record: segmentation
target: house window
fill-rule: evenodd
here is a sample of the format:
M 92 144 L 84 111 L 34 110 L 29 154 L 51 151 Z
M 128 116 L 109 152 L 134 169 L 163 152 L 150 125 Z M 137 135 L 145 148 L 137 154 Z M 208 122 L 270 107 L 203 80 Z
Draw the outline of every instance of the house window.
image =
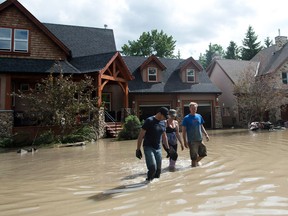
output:
M 111 111 L 111 93 L 102 93 L 102 101 L 104 104 L 105 110 L 107 111 Z
M 288 73 L 287 72 L 283 72 L 282 75 L 282 80 L 283 84 L 288 84 Z
M 29 89 L 29 84 L 20 84 L 20 90 L 23 91 L 28 91 Z
M 14 32 L 14 51 L 17 52 L 28 52 L 28 38 L 29 34 L 28 30 L 19 29 L 15 29 Z
M 148 70 L 148 80 L 149 82 L 153 82 L 157 81 L 157 69 L 153 67 L 149 67 Z
M 7 51 L 12 52 L 10 51 L 17 52 L 22 52 L 27 53 L 28 51 L 28 45 L 29 35 L 29 31 L 24 29 L 20 29 L 2 28 L 0 26 L 0 51 Z
M 6 28 L 0 28 L 0 50 L 3 51 L 11 51 L 11 47 L 12 33 L 12 29 Z
M 187 82 L 195 82 L 195 73 L 194 69 L 188 69 L 186 70 L 187 76 Z

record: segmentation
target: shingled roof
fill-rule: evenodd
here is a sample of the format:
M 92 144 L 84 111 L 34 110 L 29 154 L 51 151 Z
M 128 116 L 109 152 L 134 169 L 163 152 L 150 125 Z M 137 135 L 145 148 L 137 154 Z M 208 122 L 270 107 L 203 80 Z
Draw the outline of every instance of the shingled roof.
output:
M 278 70 L 288 59 L 288 43 L 286 43 L 283 47 L 283 48 L 277 51 L 277 49 L 276 45 L 274 45 L 265 49 L 262 50 L 254 56 L 251 60 L 252 61 L 256 61 L 260 62 L 260 66 L 259 68 L 258 75 L 264 75 L 268 73 L 272 73 Z
M 21 72 L 22 73 L 50 73 L 52 72 L 59 73 L 61 69 L 62 74 L 63 73 L 74 74 L 82 73 L 80 71 L 73 66 L 67 61 L 59 61 L 40 59 L 30 59 L 12 58 L 8 58 L 0 57 L 1 66 L 0 68 L 0 72 L 17 73 Z
M 129 93 L 217 93 L 221 93 L 221 90 L 216 87 L 210 80 L 207 74 L 204 70 L 200 71 L 198 75 L 199 83 L 195 84 L 196 83 L 183 83 L 180 77 L 179 72 L 179 64 L 183 63 L 184 59 L 172 59 L 158 58 L 166 68 L 163 74 L 163 82 L 143 82 L 140 72 L 140 67 L 147 59 L 146 57 L 134 56 L 124 56 L 123 58 L 125 62 L 135 79 L 128 83 L 129 87 Z
M 90 27 L 75 26 L 67 25 L 54 24 L 42 23 L 53 34 L 64 44 L 71 50 L 72 58 L 87 56 L 105 53 L 115 52 L 116 48 L 113 30 L 109 29 L 94 28 Z
M 238 79 L 239 77 L 245 70 L 248 71 L 248 70 L 251 71 L 252 70 L 256 75 L 259 64 L 259 62 L 249 61 L 242 60 L 226 59 L 215 59 L 211 65 L 207 68 L 208 73 L 209 77 L 213 71 L 214 66 L 215 67 L 216 63 L 231 80 L 234 84 Z

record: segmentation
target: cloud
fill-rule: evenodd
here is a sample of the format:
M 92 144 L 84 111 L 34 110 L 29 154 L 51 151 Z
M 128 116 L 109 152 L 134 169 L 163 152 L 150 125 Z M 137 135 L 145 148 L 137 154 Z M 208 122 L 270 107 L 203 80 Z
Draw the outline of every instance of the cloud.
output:
M 141 1 L 129 0 L 71 0 L 67 1 L 51 0 L 47 1 L 41 0 L 18 0 L 22 4 L 38 19 L 42 22 L 103 28 L 106 23 L 109 29 L 113 29 L 117 48 L 118 50 L 130 40 L 137 40 L 143 32 L 149 32 L 154 29 L 163 30 L 167 35 L 172 36 L 176 43 L 175 54 L 179 50 L 183 58 L 191 57 L 198 59 L 200 53 L 204 53 L 208 48 L 209 43 L 221 45 L 225 51 L 231 40 L 234 41 L 238 46 L 242 46 L 242 41 L 245 37 L 249 25 L 251 25 L 262 44 L 266 37 L 273 39 L 278 33 L 278 29 L 281 29 L 281 35 L 288 35 L 287 17 L 284 0 L 275 0 L 271 3 L 267 4 L 259 0 L 202 0 L 197 2 L 189 0 L 145 0 Z M 0 4 L 4 1 L 0 0 Z

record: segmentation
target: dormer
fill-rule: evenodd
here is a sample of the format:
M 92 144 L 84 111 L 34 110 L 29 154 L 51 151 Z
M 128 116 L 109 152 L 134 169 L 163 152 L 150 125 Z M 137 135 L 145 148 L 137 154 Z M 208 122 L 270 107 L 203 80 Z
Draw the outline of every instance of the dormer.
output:
M 181 79 L 183 83 L 198 83 L 198 76 L 199 72 L 203 70 L 202 66 L 196 61 L 191 57 L 182 62 L 178 69 L 179 69 L 179 74 Z
M 145 61 L 143 63 L 140 67 L 140 71 L 143 82 L 161 82 L 163 79 L 163 72 L 166 68 L 158 58 L 154 55 L 152 55 Z

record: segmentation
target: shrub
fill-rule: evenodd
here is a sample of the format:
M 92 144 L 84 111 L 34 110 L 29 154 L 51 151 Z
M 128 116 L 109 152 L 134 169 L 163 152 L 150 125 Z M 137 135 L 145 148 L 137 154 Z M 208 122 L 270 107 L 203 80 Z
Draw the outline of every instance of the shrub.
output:
M 50 130 L 48 131 L 47 131 L 43 133 L 38 137 L 35 140 L 33 144 L 37 146 L 37 145 L 50 144 L 55 143 L 55 137 L 52 131 Z
M 97 140 L 97 135 L 94 128 L 90 126 L 84 126 L 82 127 L 77 129 L 71 133 L 67 135 L 63 136 L 63 138 L 61 140 L 62 143 L 69 143 L 85 141 L 89 140 L 89 141 L 93 139 L 96 140 Z
M 137 139 L 138 136 L 142 125 L 140 121 L 137 116 L 134 115 L 130 115 L 125 118 L 125 122 L 123 126 L 123 128 L 118 135 L 118 140 L 128 140 Z

